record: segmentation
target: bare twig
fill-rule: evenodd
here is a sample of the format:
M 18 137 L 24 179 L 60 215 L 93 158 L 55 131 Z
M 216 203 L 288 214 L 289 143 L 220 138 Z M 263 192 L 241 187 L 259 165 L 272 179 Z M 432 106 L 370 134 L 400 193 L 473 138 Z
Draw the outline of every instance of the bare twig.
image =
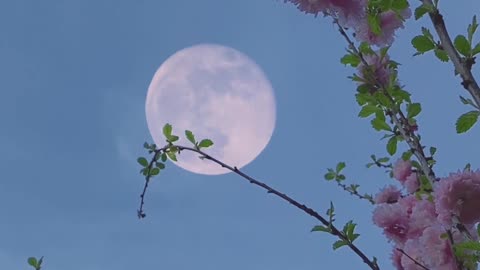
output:
M 150 169 L 153 165 L 156 155 L 159 155 L 170 147 L 177 147 L 179 151 L 188 150 L 200 154 L 202 158 L 209 160 L 235 173 L 251 183 L 264 189 L 270 194 L 273 194 L 296 207 L 297 208 L 321 222 L 325 226 L 331 228 L 330 234 L 336 236 L 347 243 L 347 246 L 362 259 L 364 263 L 368 265 L 371 269 L 376 270 L 380 269 L 377 263 L 371 260 L 351 241 L 338 229 L 326 219 L 322 217 L 319 213 L 314 210 L 290 197 L 284 193 L 282 193 L 266 184 L 257 180 L 235 167 L 230 166 L 200 150 L 196 148 L 176 145 L 170 145 L 154 150 L 155 156 L 149 164 Z M 143 210 L 145 193 L 147 189 L 150 179 L 147 175 L 146 181 L 141 197 L 140 209 L 137 211 L 139 218 L 144 218 L 145 214 Z

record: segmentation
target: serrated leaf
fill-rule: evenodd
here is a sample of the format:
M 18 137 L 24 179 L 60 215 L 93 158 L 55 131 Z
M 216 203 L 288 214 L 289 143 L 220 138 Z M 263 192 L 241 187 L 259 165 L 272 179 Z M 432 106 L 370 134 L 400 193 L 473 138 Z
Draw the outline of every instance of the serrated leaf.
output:
M 137 160 L 138 163 L 144 167 L 146 167 L 150 164 L 149 163 L 147 159 L 143 157 L 139 157 Z
M 312 232 L 319 231 L 326 232 L 330 232 L 331 230 L 330 228 L 320 225 L 316 225 L 318 226 L 314 226 L 311 231 Z
M 345 65 L 349 65 L 353 67 L 357 67 L 358 66 L 360 62 L 360 58 L 356 55 L 352 54 L 347 54 L 342 57 L 340 61 L 341 61 L 341 63 Z
M 174 152 L 169 152 L 171 151 L 167 152 L 166 153 L 171 160 L 173 161 L 177 161 L 177 160 L 176 156 Z
M 27 261 L 29 265 L 31 265 L 33 267 L 37 268 L 38 266 L 38 262 L 36 258 L 34 257 L 29 257 Z
M 193 131 L 187 130 L 185 132 L 186 137 L 191 143 L 195 145 L 196 143 L 195 138 L 192 132 Z
M 375 113 L 380 110 L 379 108 L 374 105 L 364 105 L 358 115 L 360 117 L 364 118 L 369 116 Z
M 407 105 L 407 116 L 408 118 L 412 118 L 418 115 L 421 111 L 421 104 L 419 103 L 412 103 Z
M 454 41 L 455 48 L 464 56 L 469 58 L 471 50 L 470 45 L 466 37 L 462 35 L 457 35 L 457 36 Z
M 471 111 L 464 114 L 459 117 L 456 123 L 456 129 L 457 133 L 463 133 L 469 130 L 477 121 L 480 114 L 480 112 L 478 111 Z
M 387 147 L 387 152 L 392 156 L 396 153 L 397 149 L 397 143 L 398 141 L 395 135 L 394 137 L 390 138 L 387 144 L 386 149 Z
M 166 138 L 170 137 L 172 133 L 172 125 L 171 125 L 167 123 L 167 124 L 164 125 L 163 129 L 163 133 Z
M 199 148 L 205 148 L 209 147 L 213 145 L 213 142 L 209 139 L 204 139 L 198 144 Z
M 420 35 L 415 37 L 414 37 L 411 42 L 411 43 L 416 50 L 420 53 L 424 53 L 431 50 L 435 48 L 435 44 L 428 38 L 424 36 Z
M 435 40 L 433 38 L 433 36 L 429 30 L 430 29 L 428 29 L 424 27 L 422 27 L 421 30 L 423 35 L 431 40 Z
M 152 168 L 150 172 L 150 175 L 153 176 L 158 175 L 160 173 L 160 169 L 158 168 Z
M 391 131 L 391 129 L 389 125 L 384 121 L 386 120 L 376 117 L 371 122 L 373 128 L 378 131 L 382 130 Z
M 340 240 L 336 241 L 333 245 L 333 250 L 335 250 L 339 248 L 348 244 L 346 241 L 342 240 Z
M 338 173 L 342 171 L 340 170 L 342 170 L 346 167 L 346 163 L 344 162 L 339 162 L 336 167 L 336 172 Z
M 443 62 L 448 62 L 449 60 L 448 53 L 447 55 L 446 51 L 436 48 L 435 47 L 434 52 L 436 57 Z

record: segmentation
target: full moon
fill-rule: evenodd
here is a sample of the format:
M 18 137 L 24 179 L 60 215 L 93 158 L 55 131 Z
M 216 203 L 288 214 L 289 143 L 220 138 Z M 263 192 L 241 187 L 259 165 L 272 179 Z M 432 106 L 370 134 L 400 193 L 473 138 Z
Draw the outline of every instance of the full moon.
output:
M 274 129 L 276 117 L 276 106 L 272 86 L 259 66 L 252 60 L 244 54 L 232 48 L 213 44 L 202 44 L 183 49 L 170 56 L 157 70 L 149 86 L 146 101 L 146 117 L 149 130 L 154 142 L 160 147 L 166 144 L 162 129 L 167 122 L 173 126 L 173 134 L 181 137 L 175 144 L 186 146 L 193 146 L 185 137 L 185 130 L 191 130 L 197 141 L 208 138 L 214 142 L 213 146 L 203 149 L 208 154 L 233 167 L 241 168 L 248 164 L 260 154 L 269 142 Z M 230 171 L 208 160 L 199 159 L 199 154 L 188 151 L 183 151 L 177 156 L 178 162 L 173 163 L 184 169 L 198 174 L 215 175 L 224 174 Z

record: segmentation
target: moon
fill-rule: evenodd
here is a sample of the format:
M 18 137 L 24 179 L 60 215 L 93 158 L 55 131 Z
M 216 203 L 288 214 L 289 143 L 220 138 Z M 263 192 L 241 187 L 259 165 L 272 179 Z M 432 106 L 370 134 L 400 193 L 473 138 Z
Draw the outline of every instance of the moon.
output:
M 208 138 L 215 142 L 212 147 L 201 149 L 211 156 L 233 167 L 242 168 L 253 160 L 262 152 L 269 142 L 275 126 L 276 116 L 276 106 L 274 94 L 271 84 L 259 66 L 246 55 L 232 48 L 214 44 L 200 44 L 180 50 L 168 58 L 157 70 L 148 88 L 146 103 L 146 116 L 148 128 L 154 142 L 160 147 L 166 144 L 162 129 L 167 122 L 173 126 L 173 134 L 179 136 L 180 140 L 175 144 L 187 146 L 193 146 L 185 137 L 185 130 L 191 130 L 197 141 Z M 230 171 L 208 160 L 201 160 L 198 153 L 183 151 L 177 156 L 178 162 L 173 163 L 184 169 L 194 173 L 209 175 L 217 175 L 224 174 Z

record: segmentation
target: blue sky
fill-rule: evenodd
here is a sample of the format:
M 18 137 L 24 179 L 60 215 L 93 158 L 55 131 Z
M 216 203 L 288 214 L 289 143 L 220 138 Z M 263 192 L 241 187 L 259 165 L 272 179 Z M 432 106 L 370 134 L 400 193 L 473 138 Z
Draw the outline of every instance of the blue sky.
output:
M 339 224 L 354 219 L 361 234 L 357 244 L 371 256 L 377 256 L 383 269 L 391 269 L 389 258 L 390 246 L 371 222 L 371 206 L 351 197 L 323 179 L 326 168 L 345 160 L 347 179 L 361 185 L 363 191 L 373 193 L 393 181 L 381 170 L 364 168 L 371 154 L 386 155 L 385 147 L 379 141 L 381 135 L 370 128 L 368 121 L 356 117 L 359 110 L 354 98 L 355 85 L 345 78 L 354 71 L 338 63 L 346 46 L 329 20 L 304 15 L 289 4 L 272 0 L 219 1 L 54 1 L 46 2 L 15 0 L 0 3 L 0 124 L 0 174 L 0 263 L 2 269 L 27 269 L 26 258 L 30 256 L 46 256 L 45 270 L 210 269 L 303 269 L 367 269 L 348 249 L 330 250 L 334 237 L 309 231 L 317 222 L 296 209 L 233 175 L 213 176 L 195 175 L 170 164 L 164 174 L 153 182 L 147 196 L 147 219 L 137 220 L 136 211 L 143 180 L 135 160 L 142 152 L 143 141 L 151 141 L 145 120 L 144 105 L 147 88 L 155 71 L 161 63 L 177 50 L 200 43 L 215 43 L 233 47 L 254 59 L 272 82 L 277 100 L 277 125 L 270 143 L 259 157 L 245 168 L 246 172 L 272 185 L 323 213 L 331 200 L 335 202 Z M 441 176 L 462 168 L 468 162 L 478 169 L 479 126 L 460 136 L 455 134 L 454 124 L 457 117 L 468 110 L 458 101 L 458 95 L 464 93 L 450 63 L 440 63 L 430 54 L 414 59 L 410 41 L 428 21 L 424 19 L 419 22 L 409 21 L 392 50 L 392 58 L 401 63 L 400 78 L 424 108 L 419 120 L 423 143 L 439 147 L 436 174 Z M 450 33 L 464 33 L 474 11 L 480 11 L 480 3 L 475 0 L 441 1 Z M 293 144 L 299 145 L 293 152 L 285 149 Z

